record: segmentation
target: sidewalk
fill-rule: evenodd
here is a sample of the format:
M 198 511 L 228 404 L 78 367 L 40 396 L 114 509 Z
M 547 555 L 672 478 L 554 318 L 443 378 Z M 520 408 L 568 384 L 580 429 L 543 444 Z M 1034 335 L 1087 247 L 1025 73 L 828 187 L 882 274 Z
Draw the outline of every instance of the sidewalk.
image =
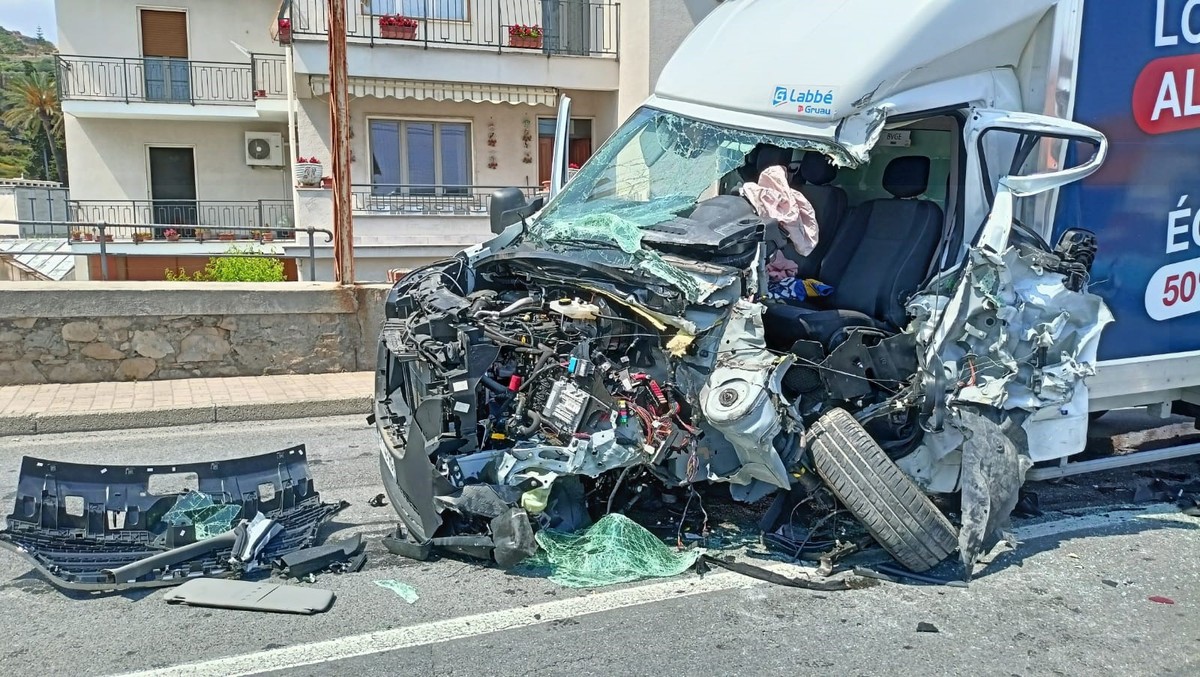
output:
M 0 387 L 0 435 L 13 435 L 158 427 L 217 422 L 268 420 L 369 413 L 373 390 L 373 371 L 331 374 L 187 379 L 140 382 L 29 385 Z

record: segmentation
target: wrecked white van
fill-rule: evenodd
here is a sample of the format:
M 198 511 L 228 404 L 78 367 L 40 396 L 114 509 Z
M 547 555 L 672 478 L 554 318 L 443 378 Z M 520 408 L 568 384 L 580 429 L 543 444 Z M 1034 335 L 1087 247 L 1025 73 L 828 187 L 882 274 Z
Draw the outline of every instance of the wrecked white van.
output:
M 1105 238 L 1061 208 L 1059 190 L 1100 170 L 1110 146 L 1104 134 L 1071 118 L 1084 13 L 1092 10 L 1076 0 L 916 0 L 900 4 L 878 0 L 730 0 L 697 26 L 663 72 L 655 92 L 568 182 L 563 143 L 570 101 L 563 101 L 550 200 L 527 203 L 518 190 L 499 191 L 492 200 L 493 239 L 443 262 L 411 272 L 392 289 L 380 344 L 375 413 L 383 478 L 413 557 L 440 548 L 515 565 L 533 552 L 536 529 L 574 530 L 632 501 L 677 501 L 697 483 L 726 483 L 738 501 L 829 490 L 903 566 L 923 572 L 959 550 L 968 574 L 986 540 L 1004 526 L 1029 466 L 1082 451 L 1089 420 L 1089 378 L 1096 373 L 1101 334 L 1114 316 L 1088 283 Z M 961 524 L 952 525 L 926 494 L 961 494 Z M 806 213 L 799 230 L 792 212 L 796 204 Z

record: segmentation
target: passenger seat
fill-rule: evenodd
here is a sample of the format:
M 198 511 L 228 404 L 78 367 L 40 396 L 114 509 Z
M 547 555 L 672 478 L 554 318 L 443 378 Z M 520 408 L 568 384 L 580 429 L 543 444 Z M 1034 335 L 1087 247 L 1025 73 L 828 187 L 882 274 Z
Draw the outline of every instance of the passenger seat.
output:
M 930 168 L 930 159 L 922 156 L 906 156 L 893 159 L 884 170 L 883 188 L 894 197 L 868 201 L 853 208 L 838 229 L 820 265 L 816 278 L 835 287 L 834 295 L 820 300 L 837 309 L 819 310 L 782 304 L 769 306 L 764 320 L 768 344 L 778 349 L 787 349 L 799 339 L 817 340 L 831 350 L 830 341 L 844 329 L 852 327 L 900 328 L 906 317 L 904 302 L 920 288 L 941 238 L 944 217 L 941 207 L 933 201 L 918 198 L 927 190 Z
M 797 277 L 804 279 L 817 277 L 820 265 L 830 247 L 847 212 L 848 200 L 847 193 L 839 187 L 830 185 L 836 178 L 838 171 L 827 156 L 819 152 L 807 151 L 802 158 L 798 174 L 803 183 L 794 187 L 805 196 L 813 207 L 819 230 L 817 245 L 809 255 L 803 257 L 789 249 L 791 256 L 799 265 Z

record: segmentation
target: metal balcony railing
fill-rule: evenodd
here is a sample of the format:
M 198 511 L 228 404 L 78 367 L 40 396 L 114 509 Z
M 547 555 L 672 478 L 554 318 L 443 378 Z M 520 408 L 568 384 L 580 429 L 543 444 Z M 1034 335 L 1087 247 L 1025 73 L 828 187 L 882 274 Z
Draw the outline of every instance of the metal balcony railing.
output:
M 107 233 L 117 240 L 131 239 L 136 235 L 149 234 L 151 240 L 167 239 L 167 230 L 174 230 L 181 238 L 217 240 L 227 230 L 243 231 L 246 238 L 250 230 L 273 231 L 278 228 L 291 228 L 293 220 L 292 201 L 280 199 L 249 201 L 151 200 L 94 201 L 76 200 L 68 203 L 69 223 L 92 223 L 125 224 L 120 226 L 109 226 Z M 69 226 L 36 226 L 30 237 L 69 237 L 74 229 Z M 280 238 L 289 237 L 281 233 Z
M 255 54 L 250 63 L 230 63 L 195 61 L 184 59 L 148 57 L 142 58 L 76 56 L 57 56 L 58 80 L 61 100 L 115 101 L 129 103 L 173 103 L 193 105 L 252 105 L 257 98 L 282 98 L 286 96 L 287 64 L 282 56 Z
M 353 209 L 356 213 L 405 216 L 488 216 L 491 195 L 501 187 L 388 184 L 357 184 L 352 186 Z M 537 187 L 521 188 L 529 199 L 539 191 Z
M 484 48 L 501 52 L 587 56 L 616 56 L 619 49 L 620 3 L 612 0 L 364 0 L 349 4 L 346 24 L 347 36 L 353 42 L 368 42 L 373 46 L 388 44 L 428 47 L 445 46 Z M 292 35 L 301 36 L 328 36 L 327 3 L 323 0 L 286 0 L 280 17 L 289 19 Z M 397 16 L 416 19 L 417 27 L 409 28 L 387 26 L 383 18 Z M 513 28 L 532 25 L 540 29 L 541 35 L 533 39 L 510 35 Z

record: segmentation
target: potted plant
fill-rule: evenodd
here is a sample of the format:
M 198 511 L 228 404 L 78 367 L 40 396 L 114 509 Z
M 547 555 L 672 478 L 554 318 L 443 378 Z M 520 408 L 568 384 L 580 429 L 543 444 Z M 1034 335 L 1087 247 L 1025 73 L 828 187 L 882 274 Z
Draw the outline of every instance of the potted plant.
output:
M 232 231 L 223 231 L 218 234 L 218 239 L 221 241 L 232 241 L 236 238 Z
M 70 234 L 70 240 L 73 242 L 78 242 L 82 241 L 84 234 L 82 230 L 72 230 Z
M 101 233 L 97 232 L 96 237 L 97 241 L 109 242 L 113 242 L 113 235 L 109 233 L 99 234 Z
M 400 15 L 384 15 L 379 18 L 380 37 L 387 39 L 415 40 L 419 23 L 416 19 L 407 17 Z
M 152 239 L 152 233 L 143 231 L 138 232 L 134 232 L 132 235 L 132 239 L 135 245 L 145 241 Z
M 167 240 L 172 242 L 180 240 L 180 236 L 178 232 L 174 229 L 168 229 L 164 231 L 164 235 Z
M 292 41 L 292 28 L 290 18 L 279 18 L 277 24 L 277 36 L 279 44 L 290 44 Z
M 570 181 L 575 175 L 579 168 L 579 165 L 575 163 L 569 163 L 567 173 L 567 181 Z
M 96 233 L 88 231 L 83 233 L 83 237 L 84 241 L 90 242 L 95 241 L 96 237 Z
M 311 187 L 318 186 L 321 182 L 323 171 L 322 167 L 319 161 L 316 157 L 304 158 L 299 156 L 295 164 L 294 171 L 295 179 L 300 186 Z
M 256 89 L 254 95 L 256 99 L 261 99 L 266 98 L 266 90 L 262 89 Z
M 258 240 L 262 243 L 269 242 L 273 242 L 274 238 L 274 232 L 269 230 L 265 230 L 259 232 Z
M 518 48 L 541 49 L 543 42 L 543 33 L 540 25 L 514 25 L 509 27 L 508 31 L 509 35 L 509 46 Z

